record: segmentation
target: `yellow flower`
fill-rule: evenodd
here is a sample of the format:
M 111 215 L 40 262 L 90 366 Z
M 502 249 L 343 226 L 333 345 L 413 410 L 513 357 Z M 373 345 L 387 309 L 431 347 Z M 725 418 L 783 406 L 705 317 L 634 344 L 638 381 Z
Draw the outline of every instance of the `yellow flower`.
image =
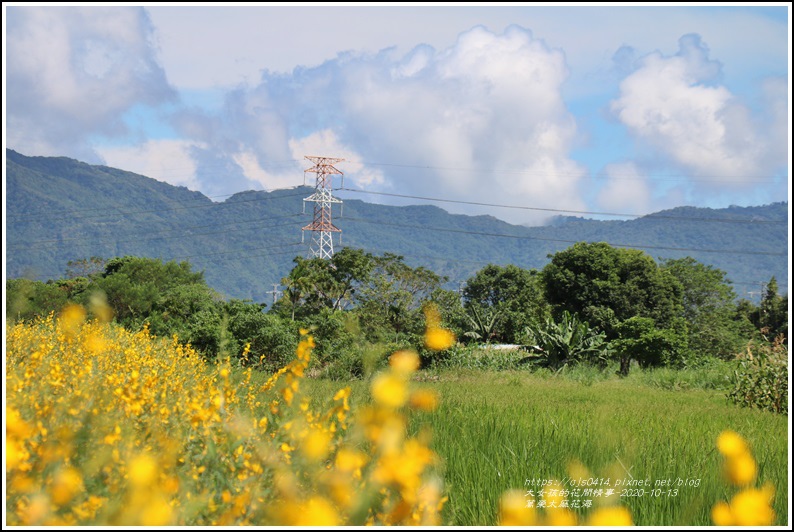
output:
M 338 526 L 340 523 L 339 515 L 331 503 L 322 497 L 313 497 L 303 504 L 293 524 L 295 526 Z
M 30 458 L 30 454 L 26 450 L 23 445 L 19 443 L 15 440 L 10 438 L 6 438 L 6 471 L 10 471 L 16 468 L 20 464 L 26 461 Z
M 409 403 L 412 408 L 424 411 L 434 411 L 438 404 L 438 394 L 431 390 L 417 390 L 411 395 Z
M 758 489 L 748 488 L 735 495 L 731 501 L 730 505 L 731 513 L 737 526 L 770 526 L 774 523 L 775 517 L 775 513 L 771 506 L 771 501 L 774 495 L 774 489 L 769 483 L 762 488 Z
M 717 448 L 722 455 L 726 457 L 731 457 L 747 453 L 749 449 L 747 442 L 737 433 L 730 430 L 725 430 L 717 437 Z
M 32 434 L 33 428 L 26 422 L 22 419 L 18 411 L 12 407 L 6 406 L 6 432 L 7 436 L 15 436 L 21 439 L 26 439 Z
M 437 306 L 433 304 L 428 304 L 424 309 L 426 320 L 425 345 L 429 349 L 438 351 L 446 349 L 452 346 L 455 341 L 455 335 L 449 330 L 441 327 L 441 317 L 439 312 Z
M 407 350 L 401 350 L 392 354 L 389 360 L 390 365 L 393 370 L 400 375 L 409 376 L 419 368 L 420 363 L 418 355 L 416 352 Z
M 563 495 L 563 487 L 562 483 L 558 481 L 555 481 L 546 487 L 543 498 L 547 508 L 559 508 L 562 502 L 565 498 Z
M 166 499 L 160 496 L 156 496 L 151 498 L 140 511 L 140 524 L 144 526 L 164 526 L 172 524 L 173 516 L 173 510 Z
M 711 515 L 713 523 L 717 526 L 732 526 L 735 524 L 730 507 L 726 502 L 720 501 L 712 507 Z
M 626 507 L 613 506 L 596 509 L 589 517 L 587 525 L 592 526 L 632 526 L 633 524 L 630 511 Z
M 537 524 L 534 508 L 528 507 L 526 499 L 523 492 L 518 490 L 509 490 L 502 495 L 500 502 L 500 507 L 499 526 L 533 526 Z
M 571 527 L 577 525 L 577 518 L 575 513 L 569 509 L 565 508 L 553 508 L 547 512 L 546 524 L 549 526 L 558 526 Z
M 429 303 L 424 307 L 423 311 L 425 315 L 426 319 L 426 323 L 428 328 L 435 327 L 439 327 L 441 323 L 441 317 L 437 305 L 433 303 Z
M 447 349 L 455 344 L 455 335 L 450 330 L 436 327 L 428 328 L 425 334 L 425 344 L 428 349 L 438 351 Z
M 727 460 L 725 466 L 725 471 L 730 482 L 737 486 L 748 486 L 756 480 L 757 472 L 757 465 L 751 454 L 746 453 L 730 456 Z
M 378 404 L 392 408 L 398 408 L 404 405 L 407 399 L 407 393 L 406 384 L 404 380 L 392 374 L 380 374 L 373 379 L 371 387 L 372 396 Z
M 352 473 L 354 477 L 359 478 L 360 476 L 360 469 L 366 464 L 367 458 L 365 454 L 355 450 L 347 448 L 340 448 L 336 455 L 335 462 L 336 469 L 340 471 Z
M 89 302 L 89 307 L 98 320 L 104 323 L 110 322 L 113 318 L 113 310 L 108 303 L 105 293 L 101 291 L 95 291 L 91 296 Z
M 334 402 L 335 401 L 342 400 L 346 401 L 350 397 L 351 393 L 351 387 L 349 387 L 349 386 L 344 388 L 337 391 L 333 397 Z
M 128 478 L 131 485 L 136 488 L 145 488 L 153 484 L 158 476 L 158 466 L 155 460 L 151 457 L 147 455 L 139 455 L 131 460 L 128 467 Z
M 66 467 L 58 471 L 50 488 L 50 493 L 52 501 L 56 504 L 60 506 L 64 505 L 71 501 L 75 495 L 83 490 L 83 482 L 81 474 L 74 467 Z
M 67 304 L 62 310 L 59 318 L 61 327 L 69 335 L 75 335 L 78 329 L 85 319 L 86 315 L 86 311 L 82 306 L 74 304 Z
M 330 436 L 327 432 L 314 428 L 308 430 L 308 433 L 302 442 L 301 451 L 303 455 L 312 460 L 319 460 L 325 457 L 329 451 L 328 447 L 331 440 Z

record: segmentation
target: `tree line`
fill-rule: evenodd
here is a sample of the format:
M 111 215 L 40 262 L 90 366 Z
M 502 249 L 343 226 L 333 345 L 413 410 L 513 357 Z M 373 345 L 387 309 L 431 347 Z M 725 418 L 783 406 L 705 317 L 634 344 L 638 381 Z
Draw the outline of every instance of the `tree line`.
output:
M 229 355 L 270 370 L 282 365 L 292 357 L 302 328 L 312 330 L 317 342 L 316 355 L 319 367 L 341 367 L 346 375 L 364 375 L 367 364 L 376 364 L 396 349 L 415 348 L 425 360 L 445 355 L 423 349 L 424 307 L 433 303 L 462 345 L 495 343 L 520 345 L 532 350 L 527 361 L 555 369 L 570 364 L 605 364 L 616 361 L 622 374 L 627 374 L 633 361 L 642 366 L 690 367 L 712 358 L 731 359 L 751 341 L 771 341 L 787 337 L 787 296 L 779 296 L 775 278 L 770 279 L 759 305 L 738 299 L 723 271 L 688 258 L 657 261 L 642 251 L 612 247 L 605 243 L 579 243 L 549 256 L 550 262 L 540 270 L 490 264 L 477 272 L 456 291 L 443 288 L 448 280 L 425 268 L 408 266 L 402 256 L 388 253 L 378 256 L 355 248 L 344 248 L 328 260 L 298 257 L 283 283 L 283 296 L 271 305 L 222 297 L 205 283 L 203 272 L 194 271 L 189 263 L 130 256 L 105 260 L 97 257 L 70 262 L 64 278 L 45 282 L 22 279 L 6 280 L 6 320 L 23 320 L 57 311 L 70 301 L 90 307 L 100 297 L 113 311 L 115 321 L 131 330 L 147 326 L 154 335 L 177 336 L 211 358 Z

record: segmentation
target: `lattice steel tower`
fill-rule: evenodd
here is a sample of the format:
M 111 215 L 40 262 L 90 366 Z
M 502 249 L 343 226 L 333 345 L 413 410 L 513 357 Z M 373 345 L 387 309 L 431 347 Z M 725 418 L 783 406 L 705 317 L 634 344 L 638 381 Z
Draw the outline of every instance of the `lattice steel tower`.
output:
M 313 231 L 309 252 L 307 258 L 317 257 L 325 259 L 329 259 L 334 255 L 332 233 L 337 232 L 341 234 L 341 230 L 333 225 L 331 208 L 333 203 L 342 203 L 342 201 L 334 197 L 331 192 L 332 188 L 332 174 L 344 175 L 344 174 L 332 165 L 345 159 L 315 156 L 305 156 L 306 159 L 311 161 L 316 165 L 304 171 L 304 183 L 306 173 L 316 173 L 315 193 L 304 199 L 304 202 L 314 202 L 314 217 L 312 223 L 303 227 L 302 231 Z

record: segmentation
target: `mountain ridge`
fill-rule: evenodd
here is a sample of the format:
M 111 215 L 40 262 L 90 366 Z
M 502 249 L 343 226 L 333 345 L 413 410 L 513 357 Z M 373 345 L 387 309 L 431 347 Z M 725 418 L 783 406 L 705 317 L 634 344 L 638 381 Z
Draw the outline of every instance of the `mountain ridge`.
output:
M 218 203 L 198 192 L 112 167 L 92 165 L 65 157 L 29 157 L 6 149 L 7 278 L 27 276 L 43 280 L 62 276 L 68 261 L 97 256 L 108 258 L 125 254 L 190 261 L 195 269 L 204 271 L 208 283 L 225 296 L 267 302 L 274 285 L 290 272 L 295 256 L 306 256 L 310 234 L 301 245 L 301 228 L 311 222 L 311 213 L 303 214 L 303 200 L 313 189 L 301 186 L 273 191 L 241 191 Z M 638 247 L 657 259 L 689 256 L 725 271 L 739 296 L 775 276 L 783 289 L 787 290 L 788 223 L 766 223 L 788 219 L 788 202 L 748 207 L 732 206 L 722 209 L 682 206 L 630 220 L 599 220 L 559 215 L 548 225 L 532 227 L 510 224 L 490 215 L 453 214 L 436 205 L 391 206 L 344 198 L 344 213 L 341 217 L 334 211 L 334 224 L 343 229 L 343 245 L 362 248 L 376 254 L 390 252 L 404 256 L 408 264 L 425 266 L 449 278 L 449 287 L 455 287 L 488 263 L 513 264 L 526 268 L 543 268 L 550 255 L 580 241 L 605 241 L 613 245 Z M 749 218 L 761 223 L 732 221 Z

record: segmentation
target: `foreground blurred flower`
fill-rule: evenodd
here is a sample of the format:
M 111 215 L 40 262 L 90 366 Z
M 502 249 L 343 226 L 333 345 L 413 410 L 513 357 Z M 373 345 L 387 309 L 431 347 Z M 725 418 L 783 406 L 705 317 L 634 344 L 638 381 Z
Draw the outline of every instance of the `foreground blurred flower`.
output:
M 527 501 L 524 496 L 524 493 L 518 490 L 509 490 L 503 494 L 500 500 L 499 511 L 499 524 L 502 526 L 532 526 L 537 524 L 534 508 L 527 507 Z
M 758 468 L 747 441 L 738 434 L 727 429 L 721 433 L 717 439 L 717 448 L 724 458 L 724 473 L 729 482 L 735 486 L 745 488 L 731 498 L 730 504 L 723 501 L 717 503 L 712 507 L 711 516 L 715 525 L 722 526 L 771 526 L 775 519 L 775 513 L 771 506 L 774 495 L 774 487 L 768 483 L 759 489 L 750 487 L 756 480 Z
M 633 525 L 632 517 L 628 509 L 624 507 L 613 506 L 613 507 L 600 508 L 594 511 L 589 517 L 586 525 L 593 526 L 629 526 Z
M 425 346 L 429 349 L 436 351 L 444 350 L 454 345 L 456 339 L 454 333 L 447 329 L 441 327 L 441 318 L 437 306 L 433 304 L 425 306 L 424 311 L 426 318 Z

